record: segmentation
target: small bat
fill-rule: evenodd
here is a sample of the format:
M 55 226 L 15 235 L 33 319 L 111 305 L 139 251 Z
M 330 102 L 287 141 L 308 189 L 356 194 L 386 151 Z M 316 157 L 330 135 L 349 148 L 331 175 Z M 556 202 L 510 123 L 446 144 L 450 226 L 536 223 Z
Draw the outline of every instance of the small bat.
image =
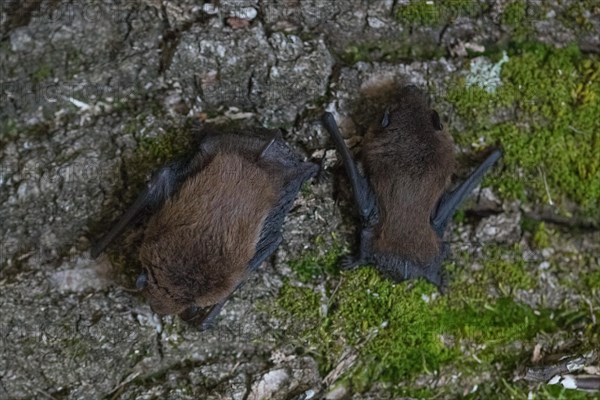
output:
M 91 255 L 95 258 L 131 224 L 149 210 L 151 215 L 146 225 L 138 254 L 144 271 L 136 279 L 136 287 L 143 291 L 153 310 L 159 315 L 176 314 L 202 330 L 209 328 L 229 297 L 276 249 L 282 240 L 281 231 L 282 225 L 303 183 L 318 173 L 319 165 L 304 161 L 282 140 L 280 131 L 271 132 L 265 137 L 228 134 L 207 133 L 202 136 L 194 156 L 187 160 L 173 162 L 156 171 L 147 186 L 107 234 L 93 245 Z
M 493 149 L 483 163 L 461 184 L 454 190 L 446 191 L 455 166 L 452 138 L 443 127 L 437 112 L 429 107 L 425 96 L 416 86 L 405 86 L 398 92 L 398 102 L 386 111 L 380 124 L 369 131 L 365 137 L 361 158 L 365 169 L 365 177 L 360 173 L 351 153 L 345 144 L 332 113 L 325 113 L 323 117 L 324 126 L 330 134 L 341 157 L 349 180 L 362 225 L 358 256 L 343 258 L 341 269 L 353 269 L 364 264 L 373 264 L 385 275 L 397 282 L 422 277 L 443 290 L 443 280 L 441 264 L 448 251 L 448 246 L 443 240 L 444 231 L 456 209 L 470 192 L 477 186 L 486 172 L 503 155 L 499 149 Z

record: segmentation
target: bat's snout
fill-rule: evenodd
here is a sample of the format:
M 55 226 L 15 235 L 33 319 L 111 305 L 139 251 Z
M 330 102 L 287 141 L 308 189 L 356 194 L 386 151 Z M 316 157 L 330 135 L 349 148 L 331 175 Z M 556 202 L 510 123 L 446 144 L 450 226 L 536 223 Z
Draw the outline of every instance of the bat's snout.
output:
M 137 277 L 136 282 L 136 287 L 138 290 L 142 290 L 146 288 L 148 284 L 148 276 L 146 272 L 143 272 Z

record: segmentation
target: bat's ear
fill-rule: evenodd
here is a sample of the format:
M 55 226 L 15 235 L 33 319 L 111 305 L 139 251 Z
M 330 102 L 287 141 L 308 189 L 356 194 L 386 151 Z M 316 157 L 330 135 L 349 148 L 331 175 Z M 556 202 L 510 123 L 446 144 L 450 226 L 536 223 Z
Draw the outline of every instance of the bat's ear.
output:
M 384 113 L 381 123 L 381 127 L 383 128 L 387 128 L 390 122 L 390 113 L 389 109 L 386 109 L 386 110 Z
M 283 140 L 283 132 L 280 128 L 277 129 L 273 131 L 273 135 L 274 139 L 279 140 Z
M 146 272 L 143 272 L 137 277 L 136 282 L 136 287 L 138 290 L 142 290 L 146 288 L 148 284 L 148 276 Z

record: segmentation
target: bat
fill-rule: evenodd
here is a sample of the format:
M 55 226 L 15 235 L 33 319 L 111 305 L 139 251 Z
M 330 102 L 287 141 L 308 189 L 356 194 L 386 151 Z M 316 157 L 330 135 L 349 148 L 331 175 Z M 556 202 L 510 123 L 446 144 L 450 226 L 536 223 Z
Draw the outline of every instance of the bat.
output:
M 304 162 L 283 140 L 279 131 L 258 135 L 220 134 L 213 132 L 203 134 L 192 157 L 171 162 L 155 172 L 146 187 L 110 230 L 92 246 L 91 255 L 95 258 L 129 226 L 142 216 L 149 214 L 138 256 L 143 268 L 136 281 L 136 286 L 145 296 L 154 312 L 160 315 L 176 314 L 186 321 L 202 330 L 209 328 L 227 300 L 266 259 L 271 256 L 282 241 L 281 231 L 284 219 L 291 207 L 303 183 L 317 174 L 319 166 L 311 162 Z
M 480 182 L 484 175 L 502 156 L 501 149 L 493 148 L 485 160 L 469 175 L 467 179 L 452 190 L 447 189 L 455 167 L 452 138 L 444 128 L 438 113 L 429 107 L 426 97 L 420 89 L 411 85 L 399 89 L 396 103 L 385 112 L 380 123 L 370 129 L 365 136 L 361 157 L 364 168 L 364 176 L 360 171 L 340 132 L 332 114 L 327 112 L 323 117 L 323 124 L 330 135 L 340 156 L 350 183 L 361 223 L 358 255 L 343 258 L 341 269 L 352 269 L 365 264 L 372 264 L 385 275 L 397 282 L 417 278 L 424 278 L 442 290 L 444 285 L 441 263 L 448 253 L 448 246 L 443 240 L 444 233 L 450 219 L 460 204 Z

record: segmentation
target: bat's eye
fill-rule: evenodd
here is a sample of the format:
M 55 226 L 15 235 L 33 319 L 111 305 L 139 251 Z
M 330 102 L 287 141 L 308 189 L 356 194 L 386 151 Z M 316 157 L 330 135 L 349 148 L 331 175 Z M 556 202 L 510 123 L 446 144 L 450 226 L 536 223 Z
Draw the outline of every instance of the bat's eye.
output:
M 148 284 L 148 276 L 146 272 L 143 272 L 137 277 L 136 282 L 136 287 L 138 290 L 142 290 L 146 288 Z
M 437 111 L 433 110 L 431 114 L 432 124 L 435 130 L 439 131 L 443 130 L 443 125 L 441 122 L 439 114 L 438 115 Z
M 390 121 L 390 114 L 388 110 L 386 110 L 382 119 L 381 123 L 381 127 L 385 128 L 389 125 Z

